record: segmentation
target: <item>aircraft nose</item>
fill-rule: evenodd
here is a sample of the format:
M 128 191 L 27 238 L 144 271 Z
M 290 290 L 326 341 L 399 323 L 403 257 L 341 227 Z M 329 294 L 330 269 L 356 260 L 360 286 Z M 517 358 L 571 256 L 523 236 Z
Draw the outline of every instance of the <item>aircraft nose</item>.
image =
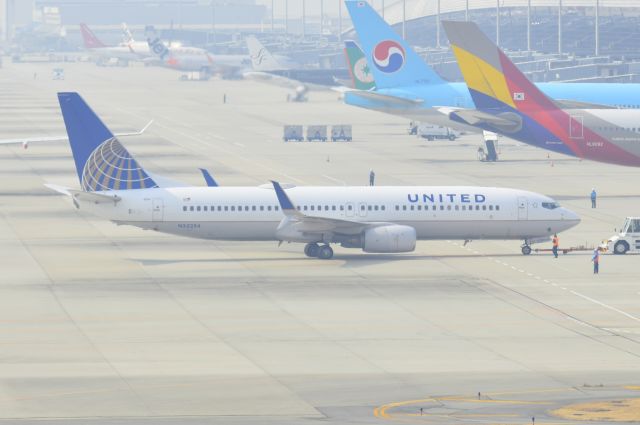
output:
M 575 226 L 581 222 L 581 218 L 578 215 L 578 214 L 568 209 L 564 208 L 562 208 L 561 216 L 562 216 L 563 221 L 571 223 L 571 227 Z

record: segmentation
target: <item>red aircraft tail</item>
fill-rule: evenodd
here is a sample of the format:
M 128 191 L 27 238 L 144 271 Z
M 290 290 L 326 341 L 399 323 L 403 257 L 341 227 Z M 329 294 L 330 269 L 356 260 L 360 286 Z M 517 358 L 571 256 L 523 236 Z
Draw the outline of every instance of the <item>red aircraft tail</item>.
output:
M 99 40 L 86 24 L 82 23 L 80 25 L 81 32 L 83 39 L 85 48 L 89 49 L 107 47 L 103 42 Z

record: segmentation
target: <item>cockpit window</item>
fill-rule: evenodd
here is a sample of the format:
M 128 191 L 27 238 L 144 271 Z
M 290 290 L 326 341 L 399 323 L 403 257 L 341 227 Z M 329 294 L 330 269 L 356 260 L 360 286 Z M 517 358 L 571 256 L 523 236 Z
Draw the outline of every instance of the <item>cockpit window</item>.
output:
M 542 202 L 541 204 L 543 208 L 549 209 L 552 210 L 560 207 L 560 205 L 556 202 Z

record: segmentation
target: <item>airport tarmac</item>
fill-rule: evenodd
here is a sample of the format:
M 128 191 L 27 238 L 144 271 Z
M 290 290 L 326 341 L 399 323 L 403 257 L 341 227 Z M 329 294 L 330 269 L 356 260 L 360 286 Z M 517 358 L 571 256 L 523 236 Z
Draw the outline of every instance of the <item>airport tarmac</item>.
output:
M 521 255 L 517 241 L 423 241 L 411 254 L 377 255 L 337 247 L 334 260 L 307 259 L 298 244 L 222 242 L 185 239 L 114 225 L 76 211 L 65 198 L 47 190 L 42 184 L 79 185 L 67 143 L 0 146 L 0 423 L 160 423 L 263 424 L 332 423 L 529 424 L 576 424 L 585 419 L 604 424 L 620 420 L 640 421 L 640 291 L 637 256 L 602 256 L 600 276 L 593 276 L 590 252 L 566 254 L 555 260 L 550 254 Z M 6 64 L 0 71 L 0 138 L 64 134 L 55 92 L 78 90 L 114 131 L 138 129 L 151 119 L 155 122 L 145 135 L 123 141 L 147 170 L 196 185 L 205 184 L 196 167 L 208 167 L 222 185 L 259 185 L 271 179 L 302 185 L 356 185 L 368 183 L 369 169 L 375 169 L 379 185 L 467 185 L 506 186 L 546 193 L 581 215 L 583 223 L 560 236 L 562 246 L 594 245 L 612 235 L 627 215 L 640 215 L 640 169 L 580 161 L 504 140 L 500 143 L 501 161 L 481 164 L 475 156 L 481 137 L 472 134 L 454 142 L 427 142 L 406 134 L 408 120 L 342 105 L 334 92 L 311 92 L 308 104 L 286 103 L 287 89 L 248 81 L 183 82 L 174 71 L 155 68 L 100 68 L 88 63 L 64 64 L 66 80 L 53 82 L 50 71 L 59 64 Z M 353 124 L 354 141 L 350 143 L 282 143 L 282 126 L 286 124 Z M 591 209 L 588 195 L 594 186 L 600 195 L 598 209 Z

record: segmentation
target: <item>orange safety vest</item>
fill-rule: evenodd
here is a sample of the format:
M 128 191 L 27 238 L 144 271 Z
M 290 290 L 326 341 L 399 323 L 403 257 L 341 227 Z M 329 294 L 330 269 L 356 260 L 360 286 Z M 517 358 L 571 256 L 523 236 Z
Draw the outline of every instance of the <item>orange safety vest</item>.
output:
M 554 237 L 552 241 L 554 247 L 558 247 L 559 245 L 559 239 L 558 237 Z

